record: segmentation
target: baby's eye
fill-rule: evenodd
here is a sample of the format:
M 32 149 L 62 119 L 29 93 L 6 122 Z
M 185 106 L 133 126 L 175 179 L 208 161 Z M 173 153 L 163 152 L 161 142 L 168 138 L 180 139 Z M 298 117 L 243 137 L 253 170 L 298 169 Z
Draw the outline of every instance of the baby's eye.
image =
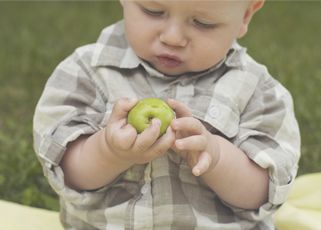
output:
M 212 29 L 216 27 L 216 24 L 207 22 L 204 22 L 197 19 L 194 19 L 193 22 L 196 26 L 204 29 Z
M 164 13 L 164 11 L 152 9 L 144 8 L 146 7 L 141 7 L 143 12 L 150 16 L 157 17 L 162 16 Z

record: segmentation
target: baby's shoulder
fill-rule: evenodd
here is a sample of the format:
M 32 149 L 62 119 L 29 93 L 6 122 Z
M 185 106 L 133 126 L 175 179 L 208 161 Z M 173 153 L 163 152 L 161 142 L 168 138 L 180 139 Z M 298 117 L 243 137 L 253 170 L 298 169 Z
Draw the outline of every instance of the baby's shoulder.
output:
M 275 95 L 276 98 L 279 98 L 288 101 L 290 105 L 291 104 L 292 98 L 291 94 L 287 88 L 279 81 L 278 76 L 273 76 L 268 69 L 267 66 L 258 62 L 253 58 L 249 55 L 247 53 L 244 57 L 244 71 L 251 74 L 256 76 L 258 80 L 257 83 L 254 96 L 261 95 Z

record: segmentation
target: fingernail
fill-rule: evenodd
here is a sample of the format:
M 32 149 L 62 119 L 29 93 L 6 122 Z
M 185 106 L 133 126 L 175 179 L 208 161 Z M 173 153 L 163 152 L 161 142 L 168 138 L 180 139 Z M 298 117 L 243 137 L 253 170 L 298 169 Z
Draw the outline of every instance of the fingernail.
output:
M 172 98 L 168 98 L 167 101 L 172 102 L 176 101 Z
M 193 172 L 193 173 L 195 176 L 199 176 L 200 174 L 200 170 L 196 168 L 196 170 L 194 167 Z
M 155 117 L 152 121 L 152 125 L 155 126 L 160 126 L 161 124 L 161 120 L 160 120 L 156 118 Z

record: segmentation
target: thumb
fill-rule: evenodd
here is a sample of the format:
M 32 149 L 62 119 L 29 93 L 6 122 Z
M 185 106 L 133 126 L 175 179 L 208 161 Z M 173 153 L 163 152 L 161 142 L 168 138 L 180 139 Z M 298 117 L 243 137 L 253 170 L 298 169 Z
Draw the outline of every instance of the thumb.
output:
M 188 107 L 182 102 L 172 99 L 168 99 L 167 102 L 170 107 L 175 111 L 176 117 L 176 118 L 185 117 L 191 117 L 192 115 L 192 113 Z
M 128 113 L 137 102 L 138 100 L 135 98 L 130 99 L 128 98 L 124 98 L 120 99 L 115 103 L 110 117 L 110 121 L 113 122 L 118 121 L 127 117 Z

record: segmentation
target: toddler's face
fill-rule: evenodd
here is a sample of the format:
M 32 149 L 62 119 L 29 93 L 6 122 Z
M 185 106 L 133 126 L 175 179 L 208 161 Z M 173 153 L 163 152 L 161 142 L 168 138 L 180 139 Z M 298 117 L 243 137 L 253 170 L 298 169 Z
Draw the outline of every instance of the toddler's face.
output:
M 240 1 L 222 0 L 220 1 L 210 0 L 123 0 L 122 1 L 126 30 L 126 35 L 131 46 L 138 56 L 149 63 L 155 68 L 161 72 L 168 75 L 176 75 L 188 72 L 195 72 L 202 71 L 214 66 L 224 58 L 235 39 L 244 35 L 248 21 L 245 20 L 248 3 L 245 1 Z

